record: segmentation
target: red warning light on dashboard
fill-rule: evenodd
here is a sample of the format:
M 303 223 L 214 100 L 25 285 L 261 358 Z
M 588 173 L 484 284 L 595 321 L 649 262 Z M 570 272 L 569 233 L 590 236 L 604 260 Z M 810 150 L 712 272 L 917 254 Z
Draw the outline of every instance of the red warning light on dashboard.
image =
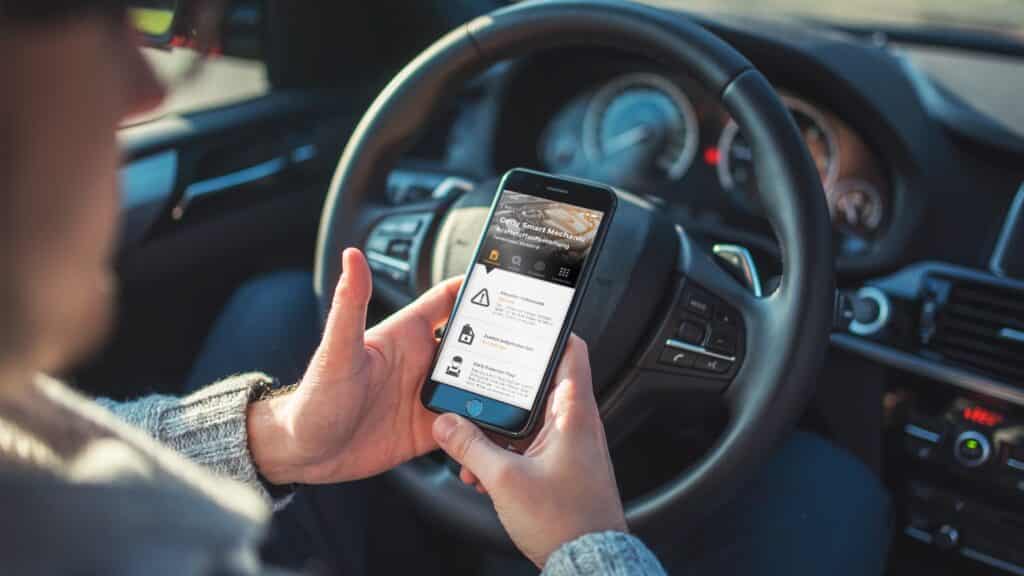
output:
M 993 427 L 1003 422 L 1004 418 L 1002 414 L 977 406 L 964 408 L 962 412 L 962 416 L 965 421 L 987 427 Z
M 705 162 L 709 165 L 714 166 L 718 165 L 721 159 L 719 149 L 715 147 L 710 147 L 705 150 L 703 156 Z

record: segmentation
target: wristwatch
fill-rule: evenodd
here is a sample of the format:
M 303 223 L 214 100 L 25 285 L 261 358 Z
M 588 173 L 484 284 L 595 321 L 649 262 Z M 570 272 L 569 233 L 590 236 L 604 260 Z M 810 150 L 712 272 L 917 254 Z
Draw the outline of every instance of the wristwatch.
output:
M 248 401 L 255 402 L 285 395 L 298 389 L 299 382 L 284 386 L 277 386 L 278 382 L 273 379 L 265 379 L 257 383 L 253 388 Z M 257 468 L 257 478 L 272 500 L 276 503 L 283 501 L 293 495 L 296 489 L 296 484 L 274 484 L 268 481 Z
M 254 402 L 268 399 L 285 395 L 294 391 L 299 388 L 299 382 L 284 386 L 277 386 L 277 380 L 262 380 L 254 386 L 250 396 L 250 402 Z

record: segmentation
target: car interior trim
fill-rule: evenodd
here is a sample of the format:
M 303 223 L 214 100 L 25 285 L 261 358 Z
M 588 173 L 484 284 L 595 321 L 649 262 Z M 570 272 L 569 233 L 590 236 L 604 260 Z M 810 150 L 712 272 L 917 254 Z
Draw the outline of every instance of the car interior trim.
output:
M 308 144 L 296 147 L 286 155 L 277 156 L 268 160 L 243 169 L 219 176 L 195 182 L 186 188 L 183 201 L 187 202 L 193 199 L 229 190 L 281 174 L 290 167 L 299 164 L 315 159 L 317 155 L 316 145 Z
M 157 201 L 170 198 L 174 191 L 178 170 L 178 153 L 174 150 L 169 150 L 144 157 L 125 165 L 120 171 L 121 181 L 121 205 L 123 210 L 130 210 Z
M 995 568 L 1020 576 L 1024 576 L 1024 567 L 999 559 L 969 547 L 964 547 L 959 550 L 963 556 Z
M 1024 331 L 1022 331 L 1007 327 L 1002 327 L 998 333 L 999 337 L 1008 340 L 1024 343 Z
M 199 197 L 217 193 L 255 182 L 281 173 L 289 166 L 284 156 L 279 156 L 260 163 L 228 174 L 196 182 L 188 186 L 185 191 L 184 200 L 188 201 Z
M 405 272 L 408 272 L 412 269 L 409 263 L 386 255 L 371 251 L 367 251 L 366 255 L 368 259 L 384 265 L 393 267 Z
M 913 437 L 933 444 L 937 444 L 941 438 L 941 434 L 921 427 L 913 424 L 906 424 L 903 431 L 908 435 Z
M 830 337 L 832 344 L 841 349 L 855 353 L 885 365 L 939 381 L 967 390 L 1010 402 L 1019 406 L 1024 406 L 1024 391 L 1012 385 L 981 375 L 905 352 L 858 337 L 834 332 Z
M 668 347 L 697 353 L 730 362 L 734 362 L 737 358 L 734 356 L 729 356 L 713 352 L 703 347 L 692 345 L 675 339 L 666 339 L 665 344 Z
M 931 544 L 933 540 L 932 535 L 926 531 L 913 526 L 907 526 L 904 530 L 904 534 L 914 539 L 927 544 Z
M 1022 182 L 1016 194 L 1004 221 L 995 247 L 989 263 L 989 269 L 995 274 L 999 276 L 1005 276 L 1005 272 L 1004 261 L 1009 244 L 1015 230 L 1019 227 L 1024 225 L 1021 219 L 1024 208 L 1024 182 Z

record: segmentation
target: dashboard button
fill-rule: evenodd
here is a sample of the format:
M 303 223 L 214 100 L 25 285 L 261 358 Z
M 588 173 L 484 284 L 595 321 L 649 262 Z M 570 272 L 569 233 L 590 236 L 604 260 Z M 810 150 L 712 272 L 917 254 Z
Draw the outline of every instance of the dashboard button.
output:
M 962 433 L 958 436 L 954 445 L 954 455 L 957 461 L 962 465 L 966 467 L 973 468 L 983 465 L 989 458 L 991 451 L 991 446 L 987 438 L 982 434 L 976 431 L 969 430 Z
M 713 312 L 713 306 L 710 298 L 706 295 L 698 291 L 690 289 L 684 293 L 684 305 L 687 310 L 706 318 L 710 318 Z
M 684 342 L 695 345 L 699 345 L 703 342 L 705 330 L 705 326 L 701 323 L 690 321 L 683 321 L 678 330 L 678 337 Z
M 682 368 L 687 368 L 693 366 L 695 353 L 688 351 L 681 350 L 669 347 L 665 347 L 662 351 L 661 355 L 659 359 L 659 363 Z
M 729 370 L 732 366 L 732 362 L 718 358 L 702 355 L 696 355 L 694 362 L 694 367 L 699 370 L 717 373 L 723 373 Z

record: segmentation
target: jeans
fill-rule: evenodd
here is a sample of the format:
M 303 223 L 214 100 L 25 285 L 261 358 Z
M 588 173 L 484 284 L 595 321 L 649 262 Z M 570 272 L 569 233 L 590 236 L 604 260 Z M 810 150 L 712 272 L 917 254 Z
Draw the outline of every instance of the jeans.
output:
M 790 575 L 875 576 L 883 574 L 890 533 L 889 496 L 878 478 L 854 457 L 818 436 L 797 430 L 735 498 L 698 529 L 663 535 L 650 544 L 671 574 L 746 575 Z M 332 574 L 401 573 L 432 574 L 441 572 L 431 544 L 441 535 L 431 533 L 380 479 L 335 485 L 299 487 L 291 503 L 275 513 L 265 551 L 267 560 L 281 565 Z M 231 374 L 259 369 L 286 383 L 298 381 L 319 341 L 320 325 L 309 272 L 282 272 L 257 279 L 242 287 L 228 303 L 207 339 L 187 381 L 191 390 Z

